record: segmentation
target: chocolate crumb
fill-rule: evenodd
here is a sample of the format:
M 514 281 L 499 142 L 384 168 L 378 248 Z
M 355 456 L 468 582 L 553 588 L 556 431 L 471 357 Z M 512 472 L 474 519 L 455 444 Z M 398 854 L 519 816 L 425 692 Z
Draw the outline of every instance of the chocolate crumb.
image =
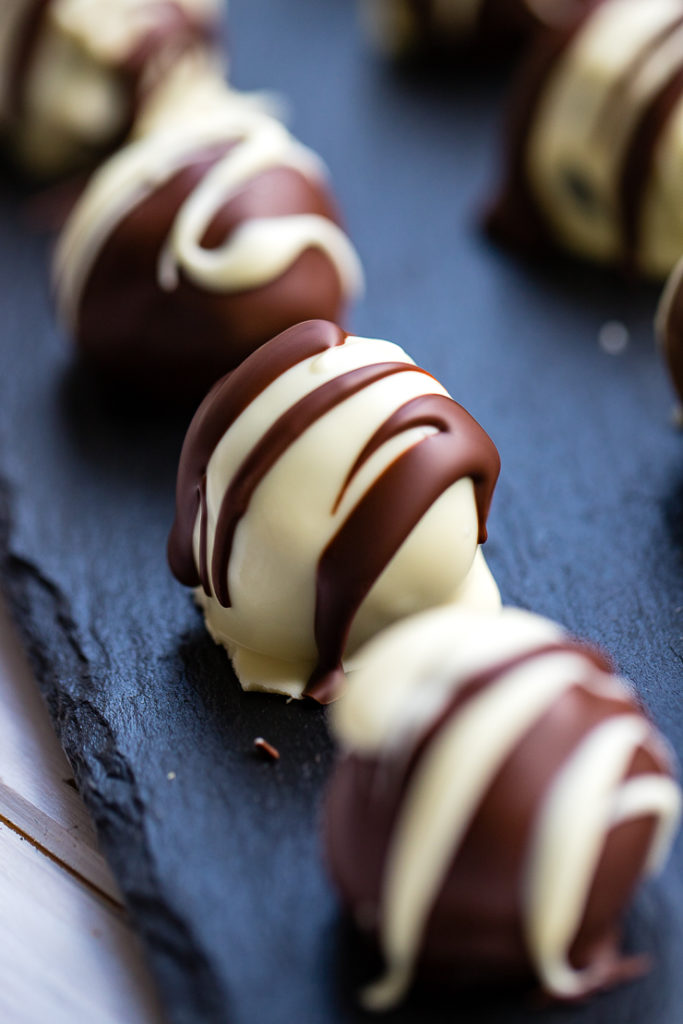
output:
M 264 754 L 272 760 L 279 760 L 280 756 L 279 750 L 262 737 L 257 737 L 254 741 L 254 748 Z

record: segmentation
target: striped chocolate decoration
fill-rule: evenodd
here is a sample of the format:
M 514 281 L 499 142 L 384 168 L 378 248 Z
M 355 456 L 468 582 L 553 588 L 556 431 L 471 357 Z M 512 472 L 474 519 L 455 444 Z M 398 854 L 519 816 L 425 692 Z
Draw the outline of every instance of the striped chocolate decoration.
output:
M 327 795 L 326 842 L 332 872 L 360 927 L 375 937 L 385 960 L 385 974 L 364 993 L 367 1006 L 384 1009 L 400 1000 L 417 973 L 456 985 L 536 981 L 553 998 L 573 1000 L 642 971 L 642 959 L 621 957 L 616 939 L 620 915 L 638 879 L 659 865 L 669 846 L 679 814 L 680 794 L 671 777 L 671 755 L 631 694 L 600 653 L 567 637 L 557 626 L 530 614 L 507 608 L 496 618 L 443 608 L 395 625 L 362 652 L 362 666 L 333 715 L 333 726 L 344 751 Z
M 402 374 L 423 375 L 436 389 L 401 404 L 371 435 L 358 453 L 350 451 L 350 468 L 329 513 L 334 516 L 350 486 L 374 453 L 393 439 L 412 430 L 425 431 L 420 438 L 388 464 L 372 482 L 338 526 L 318 560 L 314 631 L 318 658 L 305 693 L 324 703 L 336 696 L 342 680 L 341 661 L 353 620 L 366 595 L 423 516 L 449 487 L 466 476 L 473 481 L 480 542 L 486 538 L 486 520 L 499 467 L 498 453 L 487 435 L 465 410 L 443 393 L 431 376 L 408 360 L 373 362 L 339 373 L 310 390 L 276 417 L 242 454 L 241 462 L 224 487 L 209 547 L 205 481 L 213 451 L 251 402 L 286 372 L 314 356 L 346 343 L 348 336 L 328 321 L 310 321 L 288 330 L 262 347 L 213 389 L 190 426 L 180 460 L 175 521 L 169 540 L 169 562 L 174 573 L 185 585 L 202 586 L 207 597 L 225 608 L 231 607 L 230 560 L 237 526 L 247 515 L 254 492 L 295 441 L 331 411 L 367 389 Z M 193 542 L 196 524 L 199 531 L 198 560 L 194 555 Z M 306 487 L 303 479 L 294 486 Z

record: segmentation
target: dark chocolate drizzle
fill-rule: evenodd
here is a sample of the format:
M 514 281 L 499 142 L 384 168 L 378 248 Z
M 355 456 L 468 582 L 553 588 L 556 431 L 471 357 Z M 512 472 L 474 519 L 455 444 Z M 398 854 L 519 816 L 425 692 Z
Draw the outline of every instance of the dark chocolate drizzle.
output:
M 297 364 L 332 347 L 343 344 L 348 335 L 330 321 L 313 320 L 293 326 L 265 344 L 229 374 L 217 382 L 201 404 L 190 425 L 181 451 L 176 492 L 176 513 L 168 543 L 168 558 L 172 572 L 181 583 L 194 587 L 202 582 L 194 560 L 193 547 L 193 531 L 201 500 L 201 487 L 210 458 L 223 435 L 246 407 L 276 379 Z
M 277 419 L 260 439 L 237 470 L 226 491 L 222 501 L 215 530 L 211 577 L 216 598 L 223 607 L 231 606 L 228 581 L 229 565 L 234 536 L 239 520 L 244 516 L 255 490 L 275 463 L 297 439 L 319 419 L 335 407 L 366 387 L 391 375 L 416 369 L 412 364 L 397 362 L 374 364 L 357 368 L 328 381 L 298 401 Z
M 432 721 L 417 738 L 406 763 L 401 785 L 405 786 L 407 779 L 414 774 L 418 764 L 437 735 L 462 709 L 469 701 L 510 673 L 540 658 L 555 654 L 576 654 L 586 658 L 596 670 L 605 673 L 613 673 L 613 666 L 610 660 L 602 651 L 578 641 L 567 638 L 535 647 L 516 655 L 512 656 L 477 673 L 460 685 Z
M 341 660 L 353 620 L 364 598 L 411 532 L 438 498 L 453 484 L 468 476 L 474 482 L 479 528 L 479 543 L 486 541 L 486 521 L 500 464 L 497 451 L 487 434 L 469 414 L 449 397 L 435 394 L 416 397 L 400 407 L 376 432 L 359 455 L 344 484 L 338 502 L 353 477 L 371 454 L 390 439 L 413 428 L 426 427 L 435 430 L 402 453 L 383 472 L 359 501 L 321 556 L 318 568 L 315 619 L 315 634 L 318 651 L 318 662 L 305 692 L 323 702 L 334 698 L 340 681 Z
M 305 693 L 324 703 L 336 696 L 343 679 L 341 660 L 353 618 L 376 579 L 435 500 L 452 484 L 464 477 L 473 478 L 481 543 L 486 539 L 486 520 L 500 464 L 494 444 L 473 418 L 449 397 L 437 394 L 421 396 L 402 405 L 375 433 L 354 462 L 330 513 L 334 512 L 351 481 L 370 456 L 389 439 L 418 426 L 433 430 L 392 462 L 358 502 L 319 559 L 314 630 L 319 657 Z M 347 336 L 330 321 L 309 321 L 281 334 L 260 349 L 214 387 L 198 411 L 190 427 L 181 453 L 176 500 L 176 515 L 168 545 L 169 562 L 176 577 L 190 587 L 200 584 L 226 608 L 230 603 L 228 579 L 229 562 L 235 531 L 259 482 L 294 441 L 320 417 L 357 392 L 390 375 L 402 372 L 427 372 L 411 363 L 383 363 L 360 367 L 327 382 L 298 401 L 271 426 L 245 458 L 225 492 L 216 524 L 211 568 L 206 564 L 208 523 L 202 489 L 209 459 L 225 432 L 250 402 L 281 374 L 303 360 L 344 342 Z M 200 567 L 196 567 L 193 550 L 193 533 L 198 512 L 200 516 Z

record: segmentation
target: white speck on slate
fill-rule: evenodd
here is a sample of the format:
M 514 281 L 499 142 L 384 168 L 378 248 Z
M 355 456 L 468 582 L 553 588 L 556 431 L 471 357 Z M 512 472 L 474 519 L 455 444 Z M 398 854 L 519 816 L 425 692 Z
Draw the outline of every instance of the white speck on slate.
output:
M 622 354 L 628 346 L 630 338 L 629 332 L 626 326 L 622 323 L 618 321 L 607 321 L 600 329 L 598 336 L 598 342 L 600 347 L 605 353 L 613 356 Z

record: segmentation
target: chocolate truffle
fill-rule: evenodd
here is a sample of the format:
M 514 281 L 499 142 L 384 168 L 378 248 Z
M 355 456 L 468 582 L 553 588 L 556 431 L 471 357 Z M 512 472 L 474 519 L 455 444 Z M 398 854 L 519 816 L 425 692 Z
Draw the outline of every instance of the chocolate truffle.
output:
M 540 617 L 508 607 L 494 617 L 452 607 L 433 610 L 395 624 L 358 654 L 362 664 L 330 718 L 343 750 L 327 793 L 325 827 L 327 857 L 336 883 L 359 928 L 380 946 L 385 973 L 363 993 L 368 1008 L 386 1008 L 401 999 L 415 977 L 448 986 L 536 983 L 551 997 L 570 1001 L 638 973 L 643 961 L 624 959 L 619 950 L 619 918 L 638 880 L 658 868 L 667 854 L 678 820 L 680 799 L 667 746 L 646 717 L 626 683 L 613 675 L 606 658 Z
M 167 118 L 157 111 L 154 128 L 116 154 L 94 175 L 65 226 L 56 251 L 54 281 L 60 319 L 77 344 L 84 360 L 127 389 L 166 399 L 198 400 L 218 378 L 276 333 L 310 316 L 337 317 L 362 283 L 357 254 L 340 226 L 322 162 L 314 154 L 296 141 L 278 121 L 257 109 L 251 100 L 226 91 L 221 104 L 201 106 L 189 117 Z
M 532 254 L 553 245 L 561 246 L 581 257 L 658 278 L 666 277 L 683 250 L 683 220 L 680 215 L 683 174 L 683 16 L 680 0 L 605 0 L 593 4 L 565 31 L 544 33 L 522 71 L 510 123 L 507 182 L 489 220 L 493 234 Z
M 137 104 L 160 80 L 181 53 L 196 48 L 212 47 L 223 11 L 223 0 L 4 0 L 0 25 L 0 130 L 19 164 L 38 177 L 55 176 L 91 163 L 121 140 L 132 123 Z
M 392 57 L 399 58 L 429 54 L 449 55 L 471 42 L 486 44 L 497 43 L 496 51 L 527 39 L 542 27 L 565 25 L 589 0 L 360 0 L 359 7 L 361 21 L 367 34 L 378 50 Z
M 169 540 L 169 561 L 176 578 L 195 589 L 210 635 L 227 648 L 241 686 L 327 702 L 339 695 L 355 649 L 389 622 L 431 606 L 455 601 L 496 610 L 500 597 L 478 547 L 486 538 L 486 519 L 499 468 L 498 452 L 487 434 L 432 376 L 414 364 L 399 346 L 380 340 L 347 335 L 330 321 L 311 321 L 296 326 L 270 341 L 216 385 L 199 409 L 189 429 L 181 455 L 177 486 L 176 517 Z
M 655 328 L 657 337 L 675 389 L 680 400 L 683 404 L 683 259 L 681 259 L 670 276 L 661 298 L 657 312 Z

